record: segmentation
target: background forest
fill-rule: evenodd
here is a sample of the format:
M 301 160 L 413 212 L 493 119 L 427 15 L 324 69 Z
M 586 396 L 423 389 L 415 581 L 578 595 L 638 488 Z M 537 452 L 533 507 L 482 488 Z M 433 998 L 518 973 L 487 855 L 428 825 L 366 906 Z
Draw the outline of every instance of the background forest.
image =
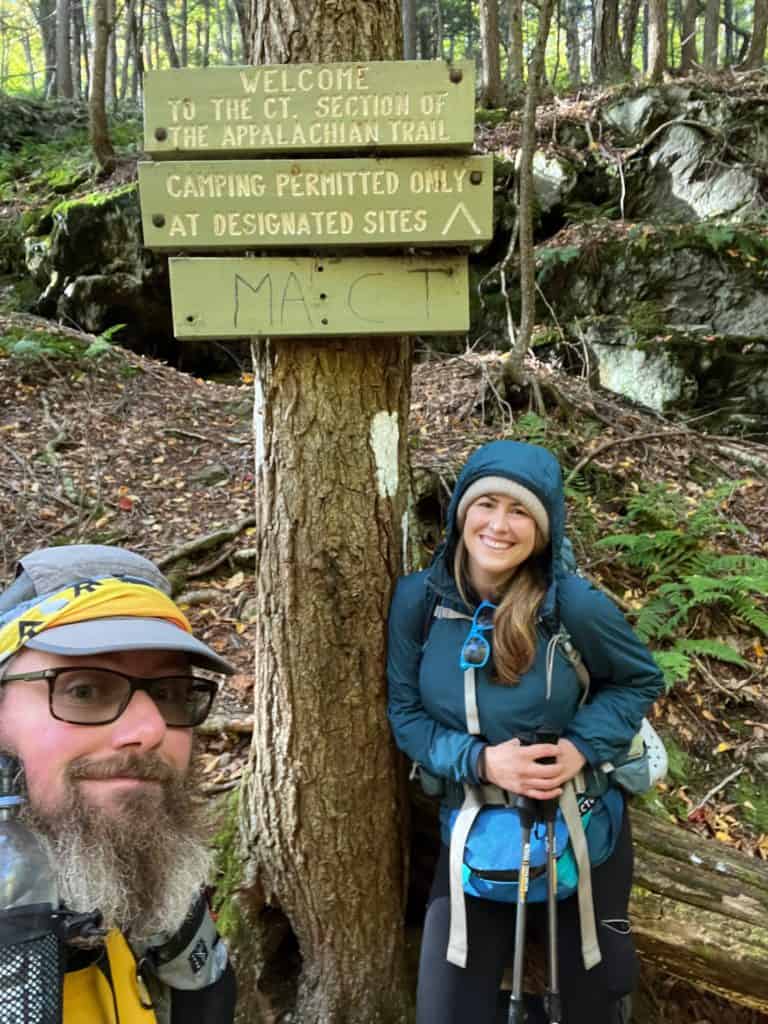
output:
M 83 100 L 102 88 L 95 51 L 102 46 L 107 50 L 103 88 L 110 107 L 141 102 L 141 73 L 154 68 L 191 67 L 251 62 L 260 3 L 241 0 L 0 0 L 0 92 Z M 632 79 L 659 80 L 667 69 L 683 75 L 697 69 L 756 69 L 763 65 L 768 24 L 768 0 L 558 0 L 546 52 L 546 77 L 554 90 L 576 90 L 585 85 L 597 86 Z M 442 59 L 478 58 L 482 81 L 481 102 L 499 107 L 524 83 L 526 62 L 536 38 L 541 12 L 549 6 L 514 0 L 402 0 L 403 45 L 405 58 Z

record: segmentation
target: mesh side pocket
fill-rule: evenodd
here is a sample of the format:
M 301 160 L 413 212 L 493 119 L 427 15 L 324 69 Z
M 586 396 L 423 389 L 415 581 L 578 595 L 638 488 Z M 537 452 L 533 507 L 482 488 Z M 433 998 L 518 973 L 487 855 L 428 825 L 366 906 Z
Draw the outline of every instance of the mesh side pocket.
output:
M 10 945 L 0 946 L 0 1024 L 61 1024 L 62 972 L 62 947 L 56 935 L 50 933 Z

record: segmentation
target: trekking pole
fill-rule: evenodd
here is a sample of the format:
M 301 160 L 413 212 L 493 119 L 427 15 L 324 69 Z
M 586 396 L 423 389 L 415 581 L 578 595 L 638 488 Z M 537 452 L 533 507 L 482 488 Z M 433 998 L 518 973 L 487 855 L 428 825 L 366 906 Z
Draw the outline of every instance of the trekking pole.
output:
M 561 1004 L 559 987 L 557 889 L 557 868 L 555 844 L 555 820 L 558 807 L 558 799 L 539 801 L 539 816 L 546 824 L 547 860 L 547 923 L 548 941 L 547 946 L 548 974 L 547 987 L 544 997 L 544 1002 L 549 1024 L 561 1024 Z M 556 744 L 559 738 L 557 734 L 541 731 L 536 734 L 536 742 Z M 555 763 L 555 757 L 539 759 L 541 763 Z
M 532 828 L 536 819 L 537 807 L 536 801 L 517 794 L 513 805 L 518 812 L 521 826 L 522 855 L 518 879 L 517 909 L 515 928 L 515 946 L 514 950 L 512 991 L 509 1005 L 508 1024 L 524 1024 L 525 1014 L 523 991 L 523 970 L 524 964 L 527 898 L 530 864 L 530 837 Z

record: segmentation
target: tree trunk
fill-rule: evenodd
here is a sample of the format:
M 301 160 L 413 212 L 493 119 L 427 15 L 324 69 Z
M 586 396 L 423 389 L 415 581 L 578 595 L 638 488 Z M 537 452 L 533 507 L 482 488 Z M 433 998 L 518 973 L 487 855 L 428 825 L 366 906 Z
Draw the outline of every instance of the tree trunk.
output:
M 210 47 L 211 19 L 210 0 L 203 0 L 204 18 L 203 16 L 202 33 L 203 37 L 202 44 L 201 67 L 208 67 L 210 60 Z
M 653 84 L 659 83 L 667 65 L 667 0 L 649 0 L 648 7 L 649 12 L 648 35 L 648 80 Z
M 60 98 L 73 99 L 73 84 L 72 80 L 70 35 L 71 25 L 71 13 L 70 0 L 56 0 L 56 93 Z
M 188 7 L 187 0 L 181 0 L 181 15 L 180 19 L 181 23 L 180 36 L 181 41 L 180 64 L 183 67 L 187 67 L 189 63 L 188 40 L 188 33 L 189 29 L 188 18 Z
M 754 0 L 754 14 L 753 27 L 748 50 L 744 61 L 740 66 L 740 70 L 750 70 L 762 67 L 765 61 L 766 38 L 768 27 L 768 0 Z
M 634 44 L 642 0 L 625 0 L 622 12 L 622 40 L 621 47 L 626 73 L 632 73 Z
M 720 4 L 719 0 L 706 0 L 703 45 L 703 64 L 706 69 L 715 69 L 718 64 L 718 47 Z
M 403 47 L 403 55 L 406 60 L 412 60 L 417 58 L 418 22 L 418 16 L 416 0 L 403 0 L 402 9 Z
M 71 44 L 71 71 L 73 86 L 73 95 L 79 99 L 84 96 L 82 74 L 82 60 L 83 54 L 82 45 L 84 34 L 84 21 L 82 0 L 71 0 L 71 19 L 72 23 Z
M 594 84 L 604 84 L 619 81 L 625 77 L 626 73 L 620 47 L 618 29 L 618 0 L 594 0 L 593 9 L 592 74 Z
M 518 173 L 518 204 L 521 311 L 520 328 L 505 369 L 505 377 L 514 384 L 525 383 L 523 360 L 530 346 L 535 320 L 535 275 L 533 229 L 534 199 L 533 160 L 536 144 L 536 112 L 540 88 L 544 77 L 546 48 L 555 0 L 541 0 L 536 40 L 529 62 L 521 137 L 520 162 Z
M 301 956 L 293 1019 L 308 1024 L 392 1024 L 405 1020 L 409 998 L 403 948 L 405 809 L 399 759 L 392 742 L 385 713 L 385 624 L 392 587 L 400 570 L 407 503 L 407 424 L 411 347 L 398 337 L 354 340 L 256 340 L 253 347 L 255 376 L 257 607 L 254 736 L 240 803 L 244 858 L 243 940 L 236 951 L 245 992 L 269 957 L 259 903 L 264 901 L 276 925 L 292 933 Z M 253 0 L 251 54 L 256 64 L 396 59 L 401 56 L 400 10 L 398 0 L 295 0 L 269 6 Z M 245 1020 L 255 1008 L 244 1004 Z
M 318 62 L 402 59 L 402 46 L 399 0 L 322 0 L 286 0 L 278 5 L 264 5 L 257 0 L 252 0 L 251 18 L 253 42 L 251 64 Z
M 734 31 L 733 27 L 734 9 L 733 0 L 723 0 L 724 48 L 724 64 L 729 65 L 734 63 Z
M 166 53 L 171 67 L 176 68 L 180 67 L 180 61 L 173 37 L 172 29 L 168 11 L 167 0 L 157 0 L 157 9 Z
M 698 63 L 698 59 L 696 35 L 696 24 L 698 12 L 698 0 L 682 0 L 681 57 L 681 72 L 685 74 L 690 73 Z
M 509 22 L 508 45 L 508 64 L 507 81 L 511 91 L 521 91 L 524 85 L 523 17 L 523 0 L 509 0 L 508 12 Z M 570 50 L 569 52 L 569 68 L 570 66 Z
M 30 36 L 29 33 L 25 32 L 22 39 L 24 51 L 28 69 L 29 84 L 30 90 L 34 93 L 37 87 L 35 67 Z
M 91 146 L 100 168 L 107 173 L 113 169 L 115 161 L 115 153 L 110 139 L 106 111 L 106 77 L 109 40 L 112 29 L 110 6 L 110 0 L 93 0 L 94 42 L 92 81 L 89 103 L 89 130 Z
M 481 53 L 480 70 L 480 90 L 479 101 L 481 106 L 495 108 L 502 106 L 504 102 L 504 96 L 500 64 L 500 45 L 498 11 L 498 0 L 479 0 Z
M 249 0 L 233 0 L 234 7 L 237 17 L 241 40 L 242 52 L 242 61 L 245 65 L 251 63 L 251 53 L 250 49 L 252 33 Z
M 568 66 L 569 86 L 571 90 L 579 90 L 582 84 L 581 67 L 581 42 L 579 28 L 579 21 L 581 16 L 582 6 L 581 0 L 565 0 L 566 53 Z

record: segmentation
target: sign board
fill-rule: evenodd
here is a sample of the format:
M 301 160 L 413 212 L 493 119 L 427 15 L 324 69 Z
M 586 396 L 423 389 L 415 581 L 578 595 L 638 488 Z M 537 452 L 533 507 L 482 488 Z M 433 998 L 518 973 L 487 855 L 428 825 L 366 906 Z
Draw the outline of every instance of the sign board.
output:
M 448 65 L 441 61 L 404 61 L 307 65 L 292 65 L 156 70 L 144 73 L 145 108 L 145 152 L 153 157 L 231 157 L 242 154 L 352 151 L 398 151 L 406 149 L 472 149 L 474 120 L 474 69 L 471 61 Z
M 172 250 L 250 249 L 364 245 L 370 247 L 388 245 L 428 246 L 471 245 L 492 238 L 493 164 L 490 156 L 453 156 L 382 159 L 317 159 L 253 161 L 199 161 L 144 163 L 138 165 L 144 242 L 149 249 Z
M 469 327 L 467 256 L 453 253 L 441 257 L 423 256 L 340 258 L 307 257 L 295 258 L 171 258 L 169 262 L 175 336 L 181 339 L 226 339 L 256 336 L 318 336 L 465 333 Z

